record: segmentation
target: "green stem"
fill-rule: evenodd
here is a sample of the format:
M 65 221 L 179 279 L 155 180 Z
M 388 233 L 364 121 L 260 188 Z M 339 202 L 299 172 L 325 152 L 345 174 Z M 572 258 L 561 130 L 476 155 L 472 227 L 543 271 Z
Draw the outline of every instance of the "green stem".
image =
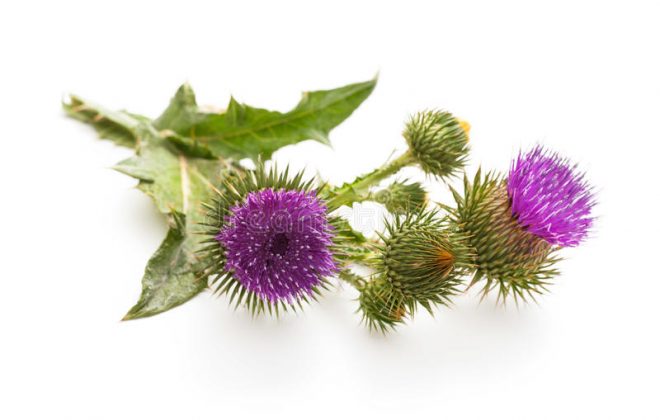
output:
M 363 252 L 354 252 L 349 256 L 345 258 L 350 261 L 354 263 L 359 264 L 370 266 L 370 262 L 371 263 L 378 258 L 377 253 L 367 250 Z
M 328 210 L 334 210 L 344 205 L 349 205 L 355 202 L 364 201 L 368 196 L 370 187 L 377 184 L 384 179 L 397 173 L 400 169 L 413 163 L 414 159 L 410 151 L 406 151 L 403 155 L 366 175 L 356 178 L 351 184 L 345 184 L 331 192 L 331 198 L 327 201 Z
M 363 289 L 367 283 L 365 279 L 349 270 L 343 270 L 339 272 L 338 277 L 342 280 L 346 282 L 354 287 L 359 291 Z
M 376 243 L 368 242 L 346 249 L 346 255 L 343 257 L 348 261 L 355 263 L 369 266 L 377 259 L 379 255 Z

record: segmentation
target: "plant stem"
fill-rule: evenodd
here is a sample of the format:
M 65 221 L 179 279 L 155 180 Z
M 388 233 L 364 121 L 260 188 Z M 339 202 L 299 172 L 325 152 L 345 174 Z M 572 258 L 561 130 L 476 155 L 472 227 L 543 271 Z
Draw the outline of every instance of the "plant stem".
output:
M 327 203 L 328 209 L 332 211 L 344 205 L 349 205 L 355 202 L 363 201 L 368 195 L 370 188 L 386 178 L 397 173 L 400 169 L 413 163 L 414 159 L 410 151 L 406 151 L 404 154 L 370 173 L 356 178 L 351 184 L 345 184 L 331 192 L 331 197 Z
M 343 270 L 339 272 L 338 277 L 342 280 L 346 282 L 354 287 L 359 291 L 360 291 L 364 288 L 366 284 L 366 280 L 360 276 L 354 273 L 349 270 Z
M 348 261 L 359 264 L 369 266 L 378 258 L 379 252 L 378 247 L 378 243 L 372 240 L 368 240 L 367 242 L 355 245 L 355 246 L 345 249 L 346 255 L 344 258 Z

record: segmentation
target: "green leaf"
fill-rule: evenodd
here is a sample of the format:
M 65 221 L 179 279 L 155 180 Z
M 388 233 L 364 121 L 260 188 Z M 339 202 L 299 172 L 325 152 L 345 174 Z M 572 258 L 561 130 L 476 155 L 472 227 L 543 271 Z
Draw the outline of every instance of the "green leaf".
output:
M 166 311 L 187 301 L 202 291 L 207 285 L 206 278 L 199 274 L 198 263 L 195 253 L 203 237 L 195 233 L 206 216 L 201 203 L 209 202 L 214 190 L 229 169 L 236 170 L 229 161 L 217 159 L 204 159 L 187 156 L 156 130 L 148 119 L 123 112 L 109 111 L 73 96 L 70 103 L 64 105 L 70 116 L 92 125 L 99 130 L 110 130 L 103 132 L 113 141 L 136 148 L 136 154 L 115 166 L 116 170 L 138 179 L 138 188 L 151 196 L 160 211 L 169 215 L 171 226 L 167 236 L 147 264 L 142 281 L 142 292 L 139 301 L 125 316 L 124 320 L 142 318 Z
M 164 213 L 177 212 L 188 215 L 198 210 L 201 203 L 206 201 L 223 176 L 223 170 L 230 167 L 230 163 L 224 160 L 189 157 L 175 147 L 152 128 L 143 129 L 141 135 L 141 144 L 136 155 L 129 158 L 115 165 L 113 169 L 140 180 L 138 187 L 153 198 L 159 210 Z
M 63 101 L 62 106 L 67 115 L 82 122 L 90 124 L 97 132 L 100 138 L 107 139 L 112 141 L 121 146 L 132 148 L 137 147 L 138 141 L 135 131 L 147 119 L 138 115 L 130 114 L 124 111 L 111 111 L 82 99 L 74 95 L 70 95 L 67 101 Z
M 151 127 L 144 127 L 140 135 L 141 143 L 137 155 L 119 163 L 115 169 L 139 180 L 138 188 L 152 197 L 161 212 L 171 214 L 175 222 L 168 235 L 147 265 L 142 282 L 143 288 L 140 300 L 129 312 L 124 319 L 133 319 L 150 316 L 167 310 L 186 302 L 203 290 L 206 286 L 206 280 L 197 268 L 196 253 L 204 236 L 198 234 L 199 224 L 203 222 L 206 214 L 201 204 L 209 202 L 216 186 L 232 167 L 229 161 L 192 158 L 183 154 Z
M 206 288 L 207 284 L 206 279 L 194 270 L 194 253 L 196 244 L 192 236 L 188 233 L 189 229 L 184 215 L 179 213 L 172 213 L 172 225 L 165 239 L 157 250 L 149 260 L 142 281 L 142 292 L 138 303 L 132 307 L 122 320 L 129 320 L 151 316 L 158 314 L 180 305 L 186 302 Z
M 160 211 L 169 215 L 171 224 L 168 235 L 148 263 L 142 281 L 142 293 L 138 303 L 124 316 L 125 320 L 147 317 L 166 311 L 191 299 L 206 287 L 206 279 L 201 273 L 195 253 L 204 237 L 195 232 L 206 216 L 201 203 L 209 202 L 215 188 L 229 171 L 238 170 L 226 157 L 268 157 L 280 147 L 309 139 L 327 143 L 330 130 L 347 118 L 368 96 L 375 86 L 375 80 L 332 90 L 306 93 L 296 108 L 286 113 L 274 112 L 242 105 L 232 99 L 226 112 L 222 114 L 203 112 L 198 108 L 193 91 L 186 85 L 181 87 L 163 114 L 155 121 L 123 111 L 110 111 L 74 96 L 62 106 L 70 116 L 93 126 L 101 136 L 121 145 L 136 148 L 136 155 L 119 163 L 115 169 L 139 180 L 138 187 L 152 197 Z
M 191 86 L 187 84 L 183 84 L 177 91 L 171 100 L 169 105 L 166 109 L 154 122 L 154 126 L 161 130 L 168 129 L 177 132 L 183 133 L 190 129 L 191 126 L 197 123 L 198 118 L 203 118 L 205 114 L 200 111 L 197 104 L 194 92 Z
M 153 124 L 160 130 L 172 130 L 179 135 L 169 137 L 187 152 L 203 156 L 217 156 L 254 159 L 260 156 L 266 160 L 279 148 L 306 140 L 315 140 L 329 145 L 329 132 L 353 113 L 356 108 L 370 95 L 376 84 L 376 79 L 365 82 L 353 84 L 330 90 L 305 92 L 301 100 L 295 108 L 285 113 L 256 108 L 240 103 L 232 97 L 225 113 L 211 113 L 199 111 L 193 91 L 189 86 L 183 85 L 177 92 L 169 106 Z

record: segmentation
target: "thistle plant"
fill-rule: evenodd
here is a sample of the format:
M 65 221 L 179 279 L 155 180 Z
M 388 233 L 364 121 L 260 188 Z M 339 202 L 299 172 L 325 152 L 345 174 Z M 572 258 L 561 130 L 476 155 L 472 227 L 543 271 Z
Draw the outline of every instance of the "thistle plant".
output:
M 69 116 L 93 126 L 102 137 L 135 151 L 135 155 L 117 164 L 115 169 L 138 180 L 138 188 L 151 197 L 170 225 L 169 233 L 145 267 L 140 298 L 123 319 L 145 318 L 179 306 L 207 289 L 223 296 L 237 308 L 245 308 L 254 316 L 300 310 L 339 281 L 356 290 L 357 309 L 367 327 L 386 333 L 415 318 L 421 307 L 431 313 L 452 305 L 453 298 L 478 283 L 483 297 L 493 292 L 503 304 L 511 297 L 518 302 L 544 292 L 557 274 L 560 248 L 577 246 L 587 238 L 593 226 L 594 194 L 585 177 L 570 161 L 539 146 L 516 156 L 506 176 L 493 172 L 463 178 L 462 192 L 449 185 L 466 167 L 470 125 L 445 111 L 429 110 L 412 115 L 405 124 L 403 135 L 408 150 L 384 165 L 341 186 L 333 186 L 325 180 L 283 170 L 268 160 L 279 148 L 309 139 L 328 145 L 330 130 L 350 116 L 369 95 L 377 83 L 373 80 L 329 90 L 307 92 L 295 108 L 287 112 L 270 111 L 242 104 L 232 98 L 226 112 L 206 112 L 198 107 L 192 89 L 185 84 L 176 93 L 168 107 L 155 119 L 124 111 L 111 111 L 72 95 L 63 107 Z M 384 230 L 371 238 L 356 230 L 335 210 L 364 201 L 380 202 L 388 212 Z M 419 167 L 430 181 L 448 185 L 456 203 L 447 205 L 430 203 L 425 189 L 419 181 L 395 179 L 395 175 L 406 166 Z M 242 165 L 243 159 L 253 160 L 254 170 Z

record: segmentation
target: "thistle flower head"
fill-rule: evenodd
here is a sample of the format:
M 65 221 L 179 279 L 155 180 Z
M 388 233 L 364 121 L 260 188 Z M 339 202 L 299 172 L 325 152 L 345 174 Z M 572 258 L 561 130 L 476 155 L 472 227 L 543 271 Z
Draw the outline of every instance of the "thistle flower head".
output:
M 333 274 L 337 268 L 329 248 L 332 244 L 332 234 L 323 205 L 313 192 L 290 190 L 275 191 L 271 187 L 258 191 L 249 193 L 243 202 L 232 207 L 226 224 L 216 237 L 222 244 L 225 249 L 227 261 L 225 268 L 233 271 L 237 279 L 246 289 L 271 302 L 281 300 L 291 302 L 304 295 L 311 294 L 313 288 L 319 285 L 323 277 Z
M 476 252 L 476 268 L 471 285 L 484 280 L 482 292 L 484 296 L 497 287 L 498 300 L 505 301 L 510 295 L 516 300 L 529 297 L 534 298 L 534 293 L 543 293 L 549 280 L 559 272 L 552 266 L 559 260 L 554 255 L 552 245 L 542 238 L 524 229 L 512 214 L 505 183 L 499 176 L 491 173 L 482 176 L 479 170 L 471 182 L 464 178 L 464 191 L 462 195 L 451 189 L 457 204 L 455 208 L 447 207 L 454 225 L 465 235 L 469 244 Z
M 544 239 L 553 245 L 568 246 L 575 246 L 585 239 L 594 219 L 590 216 L 594 201 L 591 187 L 584 179 L 584 174 L 577 172 L 575 166 L 557 154 L 548 152 L 540 145 L 525 154 L 521 153 L 512 163 L 507 182 L 507 191 L 513 215 L 526 230 Z
M 333 251 L 334 228 L 323 201 L 311 187 L 311 182 L 303 183 L 300 174 L 289 180 L 287 171 L 279 175 L 276 168 L 266 171 L 261 163 L 255 171 L 248 172 L 244 177 L 227 180 L 210 211 L 207 235 L 212 236 L 202 258 L 207 262 L 207 272 L 216 286 L 218 294 L 228 294 L 239 303 L 244 303 L 255 312 L 289 307 L 315 295 L 325 284 L 325 277 L 337 273 L 338 267 Z
M 448 112 L 440 111 L 426 111 L 415 114 L 407 123 L 403 135 L 407 142 L 410 152 L 414 159 L 426 173 L 442 178 L 454 176 L 464 167 L 469 150 L 468 143 L 468 136 L 469 124 L 461 121 Z

